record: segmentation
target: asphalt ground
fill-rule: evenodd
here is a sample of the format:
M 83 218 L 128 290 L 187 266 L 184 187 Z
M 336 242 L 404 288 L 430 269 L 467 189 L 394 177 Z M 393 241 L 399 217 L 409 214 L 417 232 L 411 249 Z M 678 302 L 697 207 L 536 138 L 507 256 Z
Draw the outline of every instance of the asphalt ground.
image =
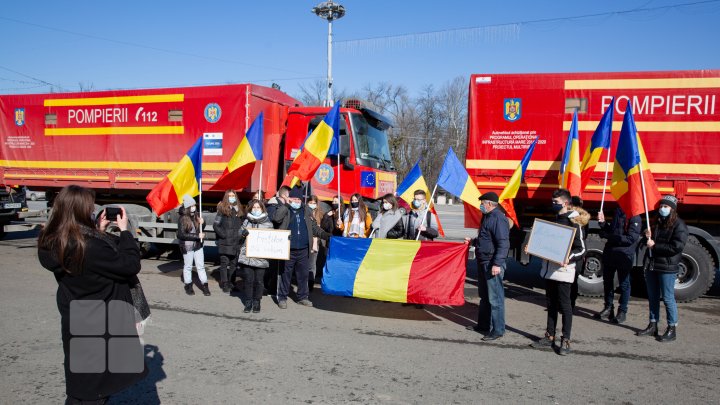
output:
M 244 314 L 239 296 L 222 294 L 211 276 L 211 297 L 185 295 L 180 279 L 181 263 L 166 254 L 144 260 L 140 278 L 152 310 L 152 322 L 145 330 L 146 358 L 151 372 L 146 380 L 113 397 L 110 404 L 201 404 L 248 403 L 278 404 L 313 403 L 463 404 L 470 403 L 581 403 L 612 404 L 664 403 L 703 404 L 720 402 L 720 300 L 717 293 L 679 306 L 678 341 L 667 344 L 633 334 L 647 324 L 647 302 L 642 298 L 632 297 L 626 324 L 614 326 L 591 317 L 603 304 L 598 298 L 580 298 L 574 322 L 571 356 L 559 356 L 553 351 L 532 349 L 529 344 L 543 335 L 546 317 L 544 294 L 536 263 L 524 267 L 512 262 L 506 274 L 506 335 L 496 342 L 483 342 L 480 334 L 464 329 L 476 320 L 478 303 L 475 262 L 469 262 L 465 288 L 466 304 L 460 307 L 427 306 L 420 308 L 393 303 L 323 295 L 318 287 L 310 296 L 316 307 L 308 308 L 290 302 L 287 310 L 280 310 L 269 297 L 263 298 L 261 314 Z M 3 315 L 0 320 L 0 403 L 60 404 L 65 399 L 59 315 L 55 303 L 56 284 L 53 277 L 37 263 L 36 232 L 13 233 L 0 243 L 0 301 Z M 462 215 L 441 213 L 446 232 L 458 239 L 473 230 L 459 229 L 456 220 Z M 206 255 L 210 272 L 217 268 L 213 251 Z

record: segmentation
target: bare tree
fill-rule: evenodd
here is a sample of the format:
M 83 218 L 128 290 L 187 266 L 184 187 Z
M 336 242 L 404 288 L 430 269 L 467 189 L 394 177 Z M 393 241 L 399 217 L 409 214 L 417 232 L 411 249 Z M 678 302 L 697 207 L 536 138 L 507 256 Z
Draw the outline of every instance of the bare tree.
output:
M 299 85 L 301 94 L 297 97 L 302 101 L 304 105 L 313 106 L 323 106 L 327 92 L 327 82 L 321 79 L 317 79 L 314 81 L 306 84 L 300 83 Z M 334 89 L 334 95 L 335 101 L 343 100 L 349 97 L 349 95 L 345 89 Z
M 80 81 L 78 84 L 79 91 L 82 92 L 93 91 L 94 89 L 94 84 L 91 82 L 86 82 Z

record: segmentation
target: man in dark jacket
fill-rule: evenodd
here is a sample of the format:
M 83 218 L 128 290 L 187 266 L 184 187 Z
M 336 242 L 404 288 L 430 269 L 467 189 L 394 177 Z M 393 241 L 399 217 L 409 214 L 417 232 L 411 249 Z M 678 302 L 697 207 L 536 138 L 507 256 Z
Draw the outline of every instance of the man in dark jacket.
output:
M 480 196 L 481 205 L 480 209 L 483 215 L 477 238 L 473 240 L 478 267 L 478 286 L 480 298 L 478 318 L 478 324 L 473 328 L 467 327 L 485 335 L 482 340 L 491 341 L 501 338 L 505 332 L 503 275 L 505 267 L 505 263 L 509 248 L 509 221 L 498 207 L 499 196 L 493 192 L 489 192 Z
M 311 243 L 313 236 L 328 240 L 329 234 L 324 231 L 313 221 L 310 209 L 303 204 L 303 187 L 296 187 L 291 189 L 286 203 L 278 205 L 272 219 L 278 229 L 291 231 L 290 240 L 291 244 L 290 259 L 286 261 L 279 281 L 278 296 L 278 304 L 281 309 L 287 309 L 287 298 L 290 291 L 290 285 L 293 271 L 295 271 L 298 288 L 297 292 L 298 304 L 311 307 L 313 303 L 308 299 L 309 293 L 308 281 L 309 271 L 309 259 Z
M 634 264 L 635 252 L 641 236 L 642 220 L 640 214 L 628 219 L 622 209 L 618 206 L 611 223 L 606 223 L 603 211 L 598 213 L 598 221 L 600 228 L 600 236 L 606 240 L 603 257 L 604 309 L 594 316 L 598 319 L 607 319 L 614 323 L 623 323 L 626 319 L 627 309 L 631 291 L 630 280 L 630 273 Z M 617 315 L 614 314 L 614 279 L 616 272 L 618 277 L 621 290 Z
M 270 264 L 269 271 L 266 271 L 264 275 L 264 285 L 269 295 L 272 292 L 277 293 L 278 287 L 278 274 L 281 273 L 284 266 L 284 261 L 276 260 L 270 260 Z M 268 217 L 271 221 L 279 205 L 285 204 L 289 195 L 290 189 L 288 186 L 281 186 L 277 192 L 275 197 L 270 198 L 265 204 Z M 277 224 L 273 223 L 274 228 L 277 229 Z

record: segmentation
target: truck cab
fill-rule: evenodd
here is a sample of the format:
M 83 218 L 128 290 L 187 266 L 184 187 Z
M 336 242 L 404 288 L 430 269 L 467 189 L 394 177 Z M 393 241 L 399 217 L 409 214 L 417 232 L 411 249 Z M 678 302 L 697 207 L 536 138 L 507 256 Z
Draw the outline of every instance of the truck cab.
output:
M 10 224 L 11 222 L 20 220 L 23 216 L 23 212 L 28 210 L 25 193 L 22 189 L 7 185 L 5 186 L 0 186 L 0 238 L 5 237 L 5 226 Z

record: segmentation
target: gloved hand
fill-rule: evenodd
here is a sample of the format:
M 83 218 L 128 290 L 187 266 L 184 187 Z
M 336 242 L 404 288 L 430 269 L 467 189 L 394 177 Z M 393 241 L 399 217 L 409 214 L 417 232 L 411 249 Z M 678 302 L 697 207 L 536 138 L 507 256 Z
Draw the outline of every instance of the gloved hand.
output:
M 241 234 L 243 237 L 247 237 L 249 235 L 249 231 L 247 229 L 243 229 Z

